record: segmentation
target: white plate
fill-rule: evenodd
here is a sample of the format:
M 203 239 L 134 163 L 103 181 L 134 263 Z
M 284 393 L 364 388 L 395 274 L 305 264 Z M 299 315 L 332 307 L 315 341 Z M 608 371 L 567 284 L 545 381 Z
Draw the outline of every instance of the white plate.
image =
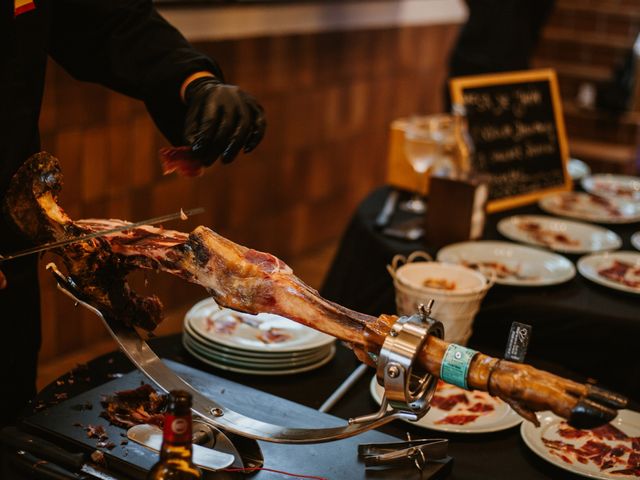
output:
M 636 249 L 640 250 L 640 231 L 635 233 L 631 236 L 631 243 Z
M 541 209 L 549 213 L 599 223 L 619 224 L 632 223 L 640 221 L 640 202 L 634 202 L 576 192 L 564 192 L 543 197 L 538 203 Z
M 230 309 L 220 309 L 213 299 L 207 299 L 198 303 L 187 312 L 185 319 L 197 333 L 211 341 L 238 350 L 243 350 L 257 352 L 295 352 L 313 349 L 328 345 L 334 341 L 335 338 L 280 316 L 264 313 L 253 315 L 237 312 Z M 284 341 L 269 343 L 262 342 L 258 337 L 271 329 L 276 329 L 289 337 Z M 226 333 L 215 330 L 215 325 L 221 325 L 226 322 L 236 326 Z M 238 318 L 242 321 L 234 321 Z
M 216 357 L 219 360 L 227 360 L 231 362 L 242 363 L 246 365 L 254 365 L 265 368 L 292 365 L 296 365 L 304 363 L 310 363 L 329 353 L 331 349 L 331 345 L 313 350 L 309 355 L 305 355 L 301 357 L 271 358 L 264 358 L 246 357 L 243 355 L 239 355 L 223 352 L 201 342 L 192 336 L 187 332 L 184 333 L 185 340 L 203 353 L 212 357 Z
M 560 255 L 539 249 L 508 242 L 492 241 L 459 242 L 448 246 L 439 251 L 437 257 L 439 261 L 463 264 L 469 267 L 471 263 L 486 276 L 490 277 L 492 272 L 496 272 L 495 281 L 499 284 L 517 286 L 540 286 L 558 284 L 565 282 L 573 278 L 576 272 L 572 262 Z M 488 263 L 497 263 L 506 268 L 507 272 L 500 273 L 498 266 L 486 265 Z
M 188 337 L 190 342 L 198 348 L 213 355 L 223 358 L 228 358 L 229 360 L 254 364 L 275 365 L 281 365 L 294 362 L 304 362 L 329 352 L 331 345 L 316 349 L 303 356 L 276 357 L 272 358 L 261 358 L 222 351 L 207 343 L 202 342 L 199 338 L 195 337 L 191 332 L 185 331 L 183 336 Z
M 231 352 L 217 348 L 214 344 L 202 341 L 202 339 L 194 334 L 189 330 L 185 330 L 184 334 L 190 338 L 190 340 L 200 347 L 214 355 L 240 361 L 271 365 L 281 364 L 289 362 L 301 362 L 317 356 L 323 352 L 329 352 L 331 345 L 324 346 L 310 351 L 303 355 L 299 355 L 260 357 L 249 355 L 245 355 L 240 351 Z
M 291 368 L 272 370 L 258 370 L 254 368 L 248 368 L 233 366 L 214 361 L 198 353 L 191 347 L 183 343 L 183 345 L 188 352 L 196 358 L 209 365 L 223 370 L 252 375 L 265 376 L 286 375 L 300 373 L 310 371 L 318 368 L 329 362 L 335 354 L 335 345 L 331 347 L 330 353 L 319 361 L 309 365 L 297 368 Z
M 479 401 L 493 405 L 495 410 L 481 415 L 472 422 L 465 425 L 444 424 L 438 423 L 449 415 L 457 415 L 460 407 L 457 406 L 448 411 L 433 406 L 426 415 L 416 422 L 406 421 L 415 425 L 433 430 L 457 433 L 467 433 L 471 434 L 495 432 L 511 428 L 519 424 L 523 419 L 504 402 L 491 396 L 485 392 L 477 391 L 466 391 L 455 386 L 443 383 L 443 387 L 439 385 L 435 395 L 450 396 L 464 393 L 472 404 Z M 370 382 L 370 392 L 375 401 L 380 405 L 384 387 L 378 385 L 375 375 Z M 475 394 L 480 398 L 474 398 Z
M 200 354 L 214 361 L 241 367 L 247 367 L 261 369 L 282 369 L 296 367 L 315 363 L 329 354 L 331 350 L 331 346 L 325 347 L 317 351 L 312 355 L 300 358 L 294 358 L 271 361 L 261 360 L 263 359 L 245 358 L 218 352 L 206 346 L 204 346 L 196 341 L 186 333 L 183 336 L 183 343 L 187 344 Z
M 530 422 L 523 422 L 520 432 L 525 444 L 537 455 L 549 462 L 565 470 L 590 478 L 608 480 L 632 479 L 638 477 L 630 475 L 613 474 L 609 472 L 618 468 L 602 470 L 590 460 L 586 459 L 588 463 L 580 463 L 573 454 L 564 456 L 573 463 L 565 461 L 552 452 L 553 450 L 545 445 L 543 438 L 549 441 L 560 441 L 571 444 L 580 449 L 584 443 L 593 437 L 588 434 L 581 438 L 575 439 L 567 439 L 557 433 L 558 427 L 564 424 L 564 420 L 550 412 L 538 412 L 537 416 L 542 426 L 538 428 Z M 640 437 L 640 414 L 629 410 L 620 410 L 618 416 L 610 423 L 615 427 L 630 437 Z M 619 440 L 604 440 L 603 442 L 610 446 L 614 446 L 623 443 L 630 446 L 630 441 L 623 442 Z M 625 453 L 621 458 L 626 460 L 629 453 Z
M 586 278 L 592 281 L 607 287 L 618 290 L 633 293 L 640 294 L 640 286 L 634 287 L 608 278 L 598 273 L 603 269 L 609 268 L 616 261 L 620 261 L 632 265 L 632 269 L 638 271 L 638 274 L 628 273 L 625 278 L 636 281 L 640 281 L 640 253 L 629 251 L 622 251 L 588 255 L 580 258 L 577 265 L 580 273 Z
M 611 197 L 634 201 L 640 201 L 640 177 L 622 175 L 604 174 L 597 174 L 583 178 L 581 182 L 582 187 L 588 192 L 594 194 L 602 196 Z
M 497 228 L 502 235 L 513 240 L 549 248 L 556 251 L 576 254 L 619 249 L 622 244 L 620 237 L 613 232 L 604 228 L 580 222 L 565 220 L 554 217 L 535 215 L 518 215 L 503 219 L 498 223 Z M 521 227 L 528 225 L 537 225 L 544 236 L 537 235 Z M 567 243 L 560 240 L 564 236 L 572 243 Z
M 572 180 L 576 181 L 581 179 L 591 174 L 591 170 L 589 166 L 585 162 L 574 158 L 570 158 L 568 164 L 568 173 Z
M 228 355 L 248 360 L 254 360 L 260 362 L 273 362 L 295 360 L 300 360 L 316 354 L 321 350 L 329 351 L 329 345 L 304 351 L 294 352 L 268 352 L 264 353 L 230 348 L 211 341 L 197 333 L 189 323 L 190 322 L 184 322 L 184 332 L 194 341 L 206 348 L 221 355 Z

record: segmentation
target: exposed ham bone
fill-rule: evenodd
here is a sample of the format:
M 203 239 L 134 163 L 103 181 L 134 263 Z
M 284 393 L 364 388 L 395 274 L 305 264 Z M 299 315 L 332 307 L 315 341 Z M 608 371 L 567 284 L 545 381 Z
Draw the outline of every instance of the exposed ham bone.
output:
M 161 270 L 205 287 L 220 305 L 253 314 L 263 312 L 277 314 L 319 330 L 347 342 L 361 361 L 371 364 L 397 316 L 383 315 L 377 318 L 352 311 L 326 300 L 296 277 L 285 263 L 273 256 L 238 245 L 203 226 L 197 228 L 189 234 L 147 226 L 68 246 L 58 251 L 75 283 L 96 305 L 126 322 L 151 329 L 160 321 L 161 304 L 156 297 L 142 298 L 133 293 L 126 284 L 125 275 L 134 268 Z M 496 359 L 480 353 L 471 360 L 467 381 L 470 387 L 487 391 L 503 399 L 526 418 L 536 422 L 534 411 L 549 410 L 571 420 L 577 412 L 581 421 L 594 425 L 610 421 L 626 399 L 601 391 L 593 402 L 592 387 L 568 380 L 529 366 Z M 45 153 L 34 155 L 17 173 L 7 195 L 5 210 L 17 225 L 36 242 L 59 240 L 98 230 L 105 230 L 126 223 L 120 220 L 94 220 L 72 221 L 56 203 L 61 183 L 61 174 L 57 159 Z M 430 373 L 439 376 L 442 359 L 448 343 L 430 335 L 418 357 L 419 364 Z
M 296 277 L 285 263 L 270 254 L 256 251 L 236 244 L 205 227 L 198 227 L 190 234 L 148 226 L 103 237 L 112 252 L 118 257 L 122 267 L 128 266 L 166 271 L 186 280 L 204 286 L 219 304 L 240 311 L 256 314 L 262 312 L 274 313 L 315 328 L 355 345 L 364 345 L 366 336 L 365 326 L 376 324 L 375 318 L 352 311 L 326 300 Z M 73 223 L 86 233 L 115 228 L 127 223 L 120 220 L 81 220 Z M 376 332 L 383 336 L 387 334 L 382 331 Z

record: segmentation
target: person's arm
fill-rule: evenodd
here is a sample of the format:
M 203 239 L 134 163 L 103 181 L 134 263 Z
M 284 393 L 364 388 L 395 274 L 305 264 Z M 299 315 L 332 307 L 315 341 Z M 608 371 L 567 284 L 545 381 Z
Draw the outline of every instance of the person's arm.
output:
M 222 72 L 214 61 L 194 49 L 182 35 L 156 12 L 150 0 L 55 0 L 52 4 L 53 16 L 49 55 L 77 79 L 99 83 L 127 95 L 144 101 L 157 126 L 173 145 L 189 144 L 196 153 L 203 157 L 203 163 L 209 164 L 222 153 L 225 160 L 231 160 L 240 148 L 250 151 L 260 140 L 264 131 L 264 120 L 261 109 L 254 100 L 236 87 L 225 85 Z M 195 86 L 206 82 L 208 89 L 215 91 L 216 95 L 205 95 Z M 194 112 L 211 112 L 212 119 Z M 218 129 L 224 131 L 223 140 L 217 133 Z M 197 139 L 190 131 L 200 135 Z M 186 117 L 193 117 L 186 124 Z

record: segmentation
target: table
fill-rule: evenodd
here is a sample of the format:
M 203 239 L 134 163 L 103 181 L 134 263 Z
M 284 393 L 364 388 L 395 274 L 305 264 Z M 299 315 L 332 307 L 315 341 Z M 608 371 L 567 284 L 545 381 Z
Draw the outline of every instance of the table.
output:
M 578 273 L 575 278 L 564 284 L 546 287 L 527 288 L 496 285 L 489 291 L 475 320 L 474 331 L 469 343 L 475 348 L 499 355 L 503 352 L 511 322 L 516 321 L 533 325 L 533 337 L 529 347 L 530 363 L 543 359 L 556 366 L 562 365 L 580 377 L 595 379 L 600 383 L 636 399 L 640 399 L 640 358 L 637 353 L 640 336 L 640 296 L 612 290 L 590 282 Z M 324 297 L 352 309 L 373 315 L 395 312 L 394 287 L 386 268 L 395 254 L 408 254 L 416 250 L 424 250 L 435 257 L 436 251 L 420 242 L 407 242 L 386 237 L 374 229 L 373 223 L 389 192 L 389 187 L 383 187 L 374 191 L 361 203 L 344 235 L 321 292 Z M 516 214 L 545 214 L 536 205 L 532 205 L 488 216 L 484 239 L 504 240 L 495 228 L 500 219 Z M 640 229 L 640 223 L 610 227 L 623 239 L 623 250 L 633 250 L 630 244 L 631 234 Z M 575 262 L 580 256 L 564 255 Z
M 518 427 L 492 434 L 464 435 L 429 431 L 404 422 L 396 421 L 381 428 L 383 432 L 402 438 L 409 432 L 413 438 L 448 438 L 450 442 L 449 451 L 455 459 L 452 473 L 447 476 L 448 480 L 476 479 L 481 480 L 513 479 L 515 471 L 519 480 L 567 479 L 574 480 L 581 478 L 559 469 L 539 458 L 529 451 L 520 438 Z M 343 346 L 338 347 L 336 357 L 324 367 L 302 374 L 278 377 L 263 377 L 237 374 L 214 369 L 192 358 L 181 345 L 179 334 L 155 339 L 150 342 L 154 350 L 161 356 L 217 375 L 317 409 L 323 402 L 359 363 L 351 352 Z M 57 380 L 38 393 L 35 403 L 48 403 L 54 401 L 56 393 L 66 392 L 71 397 L 105 383 L 115 374 L 129 372 L 134 367 L 119 351 L 96 358 L 75 374 L 76 382 L 72 385 L 59 385 Z M 370 369 L 370 374 L 361 379 L 330 413 L 343 418 L 347 418 L 377 410 L 378 406 L 368 393 L 369 383 L 374 371 Z M 14 472 L 6 472 L 4 478 L 15 480 L 27 480 Z M 273 480 L 284 478 L 275 475 Z M 376 473 L 371 473 L 372 478 L 377 478 Z M 59 379 L 66 380 L 67 374 Z
M 529 361 L 538 367 L 566 376 L 583 380 L 586 375 L 602 378 L 603 382 L 638 398 L 639 366 L 634 349 L 638 338 L 638 298 L 609 290 L 590 283 L 578 276 L 564 285 L 534 289 L 521 289 L 496 286 L 489 294 L 478 317 L 471 345 L 497 356 L 503 350 L 508 326 L 512 319 L 534 324 L 534 336 Z M 371 226 L 388 192 L 386 187 L 375 191 L 362 203 L 345 235 L 322 292 L 326 297 L 352 308 L 375 315 L 394 311 L 393 286 L 384 266 L 397 254 L 425 248 L 420 243 L 407 243 L 381 237 Z M 582 477 L 571 475 L 539 458 L 524 445 L 517 427 L 491 434 L 459 435 L 425 430 L 403 422 L 396 421 L 380 429 L 402 439 L 409 431 L 413 438 L 442 437 L 450 439 L 450 453 L 455 459 L 453 471 L 447 478 L 451 480 L 468 479 L 558 479 L 575 480 Z M 151 346 L 161 356 L 317 409 L 358 364 L 354 355 L 343 346 L 339 346 L 336 357 L 326 365 L 312 372 L 282 377 L 259 377 L 216 370 L 192 358 L 182 347 L 178 335 L 151 340 Z M 55 394 L 64 392 L 71 396 L 103 384 L 114 374 L 131 370 L 132 366 L 120 352 L 96 358 L 74 376 L 79 380 L 73 385 L 53 383 L 38 394 L 34 404 L 46 404 L 55 400 Z M 370 374 L 359 381 L 331 413 L 345 419 L 377 410 L 378 406 L 369 394 Z M 491 216 L 487 228 L 487 238 L 499 238 L 494 226 L 500 218 L 513 213 L 537 213 L 537 207 L 526 207 L 515 211 Z M 614 229 L 624 238 L 625 248 L 629 248 L 629 235 L 637 228 L 627 226 Z M 15 472 L 0 471 L 7 478 L 22 480 Z

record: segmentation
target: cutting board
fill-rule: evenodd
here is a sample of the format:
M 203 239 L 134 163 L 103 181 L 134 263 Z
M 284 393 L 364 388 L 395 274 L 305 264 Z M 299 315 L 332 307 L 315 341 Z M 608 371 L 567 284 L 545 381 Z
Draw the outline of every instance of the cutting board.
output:
M 109 469 L 136 479 L 144 479 L 147 471 L 159 459 L 156 453 L 132 442 L 120 445 L 126 436 L 126 430 L 108 423 L 105 419 L 98 417 L 101 411 L 100 398 L 120 390 L 135 388 L 143 382 L 150 382 L 136 370 L 27 418 L 24 423 L 28 429 L 67 448 L 91 452 L 96 449 L 97 440 L 88 438 L 85 431 L 79 424 L 103 425 L 115 447 L 111 450 L 101 449 L 105 454 L 106 464 Z M 321 444 L 301 445 L 291 445 L 259 442 L 265 459 L 265 468 L 309 476 L 340 480 L 355 480 L 368 478 L 393 479 L 413 479 L 434 478 L 433 473 L 443 474 L 451 464 L 430 464 L 429 469 L 421 474 L 415 467 L 370 470 L 366 472 L 364 464 L 357 459 L 357 444 L 398 441 L 395 437 L 376 431 L 370 431 L 351 438 Z M 291 427 L 317 428 L 344 425 L 344 420 L 295 403 L 175 362 L 164 360 L 167 365 L 203 394 L 248 416 L 265 421 Z M 250 479 L 265 480 L 297 478 L 263 470 L 251 475 Z M 236 477 L 215 473 L 209 477 L 219 479 Z M 92 404 L 92 409 L 81 409 L 79 405 Z

